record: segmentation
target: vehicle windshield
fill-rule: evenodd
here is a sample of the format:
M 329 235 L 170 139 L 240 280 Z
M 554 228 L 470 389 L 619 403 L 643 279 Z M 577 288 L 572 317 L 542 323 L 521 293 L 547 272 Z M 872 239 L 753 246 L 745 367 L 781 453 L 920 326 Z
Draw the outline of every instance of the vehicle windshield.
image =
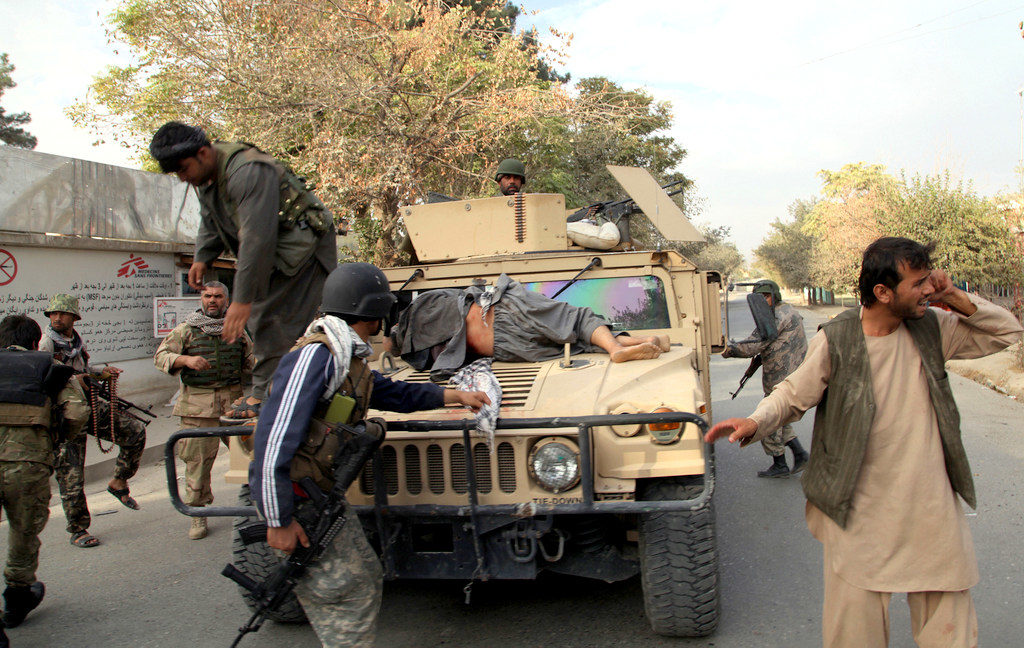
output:
M 596 314 L 611 323 L 615 330 L 633 330 L 670 328 L 671 324 L 663 285 L 660 279 L 654 276 L 620 277 L 579 279 L 555 299 L 580 307 L 588 307 Z M 567 280 L 524 283 L 524 288 L 551 297 L 567 284 Z

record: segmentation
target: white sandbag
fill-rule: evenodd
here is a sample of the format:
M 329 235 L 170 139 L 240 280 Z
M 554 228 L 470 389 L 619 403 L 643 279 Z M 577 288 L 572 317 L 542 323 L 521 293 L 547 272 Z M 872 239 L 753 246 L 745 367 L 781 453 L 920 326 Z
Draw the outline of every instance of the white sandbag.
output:
M 570 240 L 577 245 L 591 249 L 606 250 L 616 246 L 620 241 L 619 230 L 615 224 L 606 222 L 599 226 L 584 222 L 567 223 L 567 233 Z

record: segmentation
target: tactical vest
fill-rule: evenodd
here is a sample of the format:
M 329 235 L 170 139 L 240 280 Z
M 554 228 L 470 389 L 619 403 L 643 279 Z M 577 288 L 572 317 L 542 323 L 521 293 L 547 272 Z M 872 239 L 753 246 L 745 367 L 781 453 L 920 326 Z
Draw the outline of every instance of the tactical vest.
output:
M 240 384 L 245 355 L 245 347 L 240 338 L 230 344 L 223 341 L 220 336 L 205 333 L 197 327 L 192 327 L 192 338 L 184 351 L 187 355 L 204 357 L 211 366 L 205 370 L 196 370 L 186 367 L 181 370 L 180 376 L 182 383 L 188 386 L 214 389 Z
M 332 487 L 333 481 L 331 468 L 340 444 L 339 436 L 330 432 L 332 426 L 323 419 L 333 393 L 322 399 L 314 413 L 305 439 L 297 451 L 291 464 L 290 477 L 292 481 L 297 482 L 306 477 L 310 477 L 325 492 Z M 365 360 L 352 356 L 348 373 L 337 393 L 354 398 L 355 405 L 350 416 L 344 423 L 351 424 L 363 419 L 368 409 L 373 383 L 371 371 Z M 298 349 L 309 344 L 321 343 L 330 348 L 328 337 L 320 333 L 300 338 L 292 350 Z
M 53 365 L 53 360 L 50 354 L 45 352 L 10 350 L 0 350 L 0 425 L 21 427 L 40 426 L 48 430 L 51 424 L 51 400 L 48 393 L 47 379 Z M 37 430 L 26 433 L 37 434 Z
M 231 199 L 227 191 L 227 181 L 231 174 L 243 165 L 256 162 L 268 165 L 275 169 L 280 179 L 279 192 L 279 223 L 285 229 L 310 228 L 319 238 L 333 227 L 333 218 L 325 206 L 307 185 L 304 179 L 296 176 L 294 172 L 275 158 L 248 144 L 216 142 L 212 146 L 219 152 L 217 170 L 218 195 L 230 206 L 232 214 L 237 211 L 237 207 Z
M 811 456 L 802 480 L 804 492 L 808 500 L 831 518 L 841 527 L 845 527 L 876 408 L 873 396 L 871 370 L 858 307 L 843 312 L 823 327 L 828 343 L 831 372 L 828 388 L 817 407 L 814 421 Z M 921 356 L 933 408 L 936 416 L 948 477 L 953 488 L 972 508 L 976 507 L 975 491 L 968 460 L 961 441 L 959 414 L 948 383 L 937 316 L 929 308 L 922 319 L 904 320 Z

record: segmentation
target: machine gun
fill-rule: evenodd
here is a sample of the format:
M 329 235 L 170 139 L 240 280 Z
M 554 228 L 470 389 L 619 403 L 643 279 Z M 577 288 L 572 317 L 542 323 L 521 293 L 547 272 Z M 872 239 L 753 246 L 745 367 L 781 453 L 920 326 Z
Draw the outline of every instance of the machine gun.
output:
M 111 407 L 117 407 L 118 410 L 131 417 L 147 425 L 152 422 L 130 411 L 135 410 L 154 419 L 158 416 L 150 410 L 117 396 L 112 397 L 110 387 L 108 382 L 100 380 L 89 374 L 83 374 L 83 380 L 87 389 L 111 403 Z
M 584 208 L 580 209 L 567 217 L 566 222 L 576 222 L 592 216 L 600 215 L 614 224 L 618 224 L 620 220 L 639 212 L 640 209 L 632 198 L 621 199 L 621 200 L 596 203 Z M 689 182 L 686 178 L 661 186 L 670 197 L 685 191 L 684 185 Z
M 735 399 L 746 383 L 762 365 L 762 359 L 760 353 L 752 358 L 744 374 L 741 378 L 738 387 L 736 391 L 731 393 L 732 399 Z
M 256 602 L 255 611 L 246 624 L 239 628 L 239 633 L 230 648 L 235 648 L 247 633 L 259 631 L 268 612 L 276 609 L 284 602 L 307 567 L 317 561 L 343 527 L 347 505 L 343 495 L 384 439 L 384 425 L 373 422 L 351 426 L 336 424 L 331 431 L 332 434 L 347 434 L 333 467 L 334 485 L 325 495 L 309 477 L 305 478 L 298 483 L 313 501 L 315 514 L 300 520 L 310 543 L 308 547 L 299 546 L 271 572 L 263 582 L 257 582 L 231 564 L 226 565 L 221 573 L 249 591 Z M 265 537 L 266 527 L 261 527 Z

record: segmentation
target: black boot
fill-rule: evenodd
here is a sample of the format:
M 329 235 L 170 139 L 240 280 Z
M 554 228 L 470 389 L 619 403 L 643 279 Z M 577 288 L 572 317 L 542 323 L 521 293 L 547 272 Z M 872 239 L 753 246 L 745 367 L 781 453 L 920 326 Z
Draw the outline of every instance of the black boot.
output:
M 790 472 L 791 476 L 797 474 L 803 470 L 809 459 L 809 455 L 803 448 L 798 439 L 794 437 L 786 444 L 792 451 L 794 455 L 794 465 Z
M 786 461 L 785 454 L 783 454 L 773 457 L 773 464 L 768 469 L 758 472 L 758 477 L 778 478 L 779 477 L 789 477 L 790 471 Z
M 4 626 L 2 621 L 0 621 L 0 648 L 9 648 L 10 645 L 9 640 L 4 631 Z
M 39 605 L 45 595 L 45 585 L 41 582 L 37 581 L 29 586 L 8 586 L 3 593 L 5 604 L 5 613 L 2 621 L 6 627 L 12 628 L 21 624 L 29 613 Z

